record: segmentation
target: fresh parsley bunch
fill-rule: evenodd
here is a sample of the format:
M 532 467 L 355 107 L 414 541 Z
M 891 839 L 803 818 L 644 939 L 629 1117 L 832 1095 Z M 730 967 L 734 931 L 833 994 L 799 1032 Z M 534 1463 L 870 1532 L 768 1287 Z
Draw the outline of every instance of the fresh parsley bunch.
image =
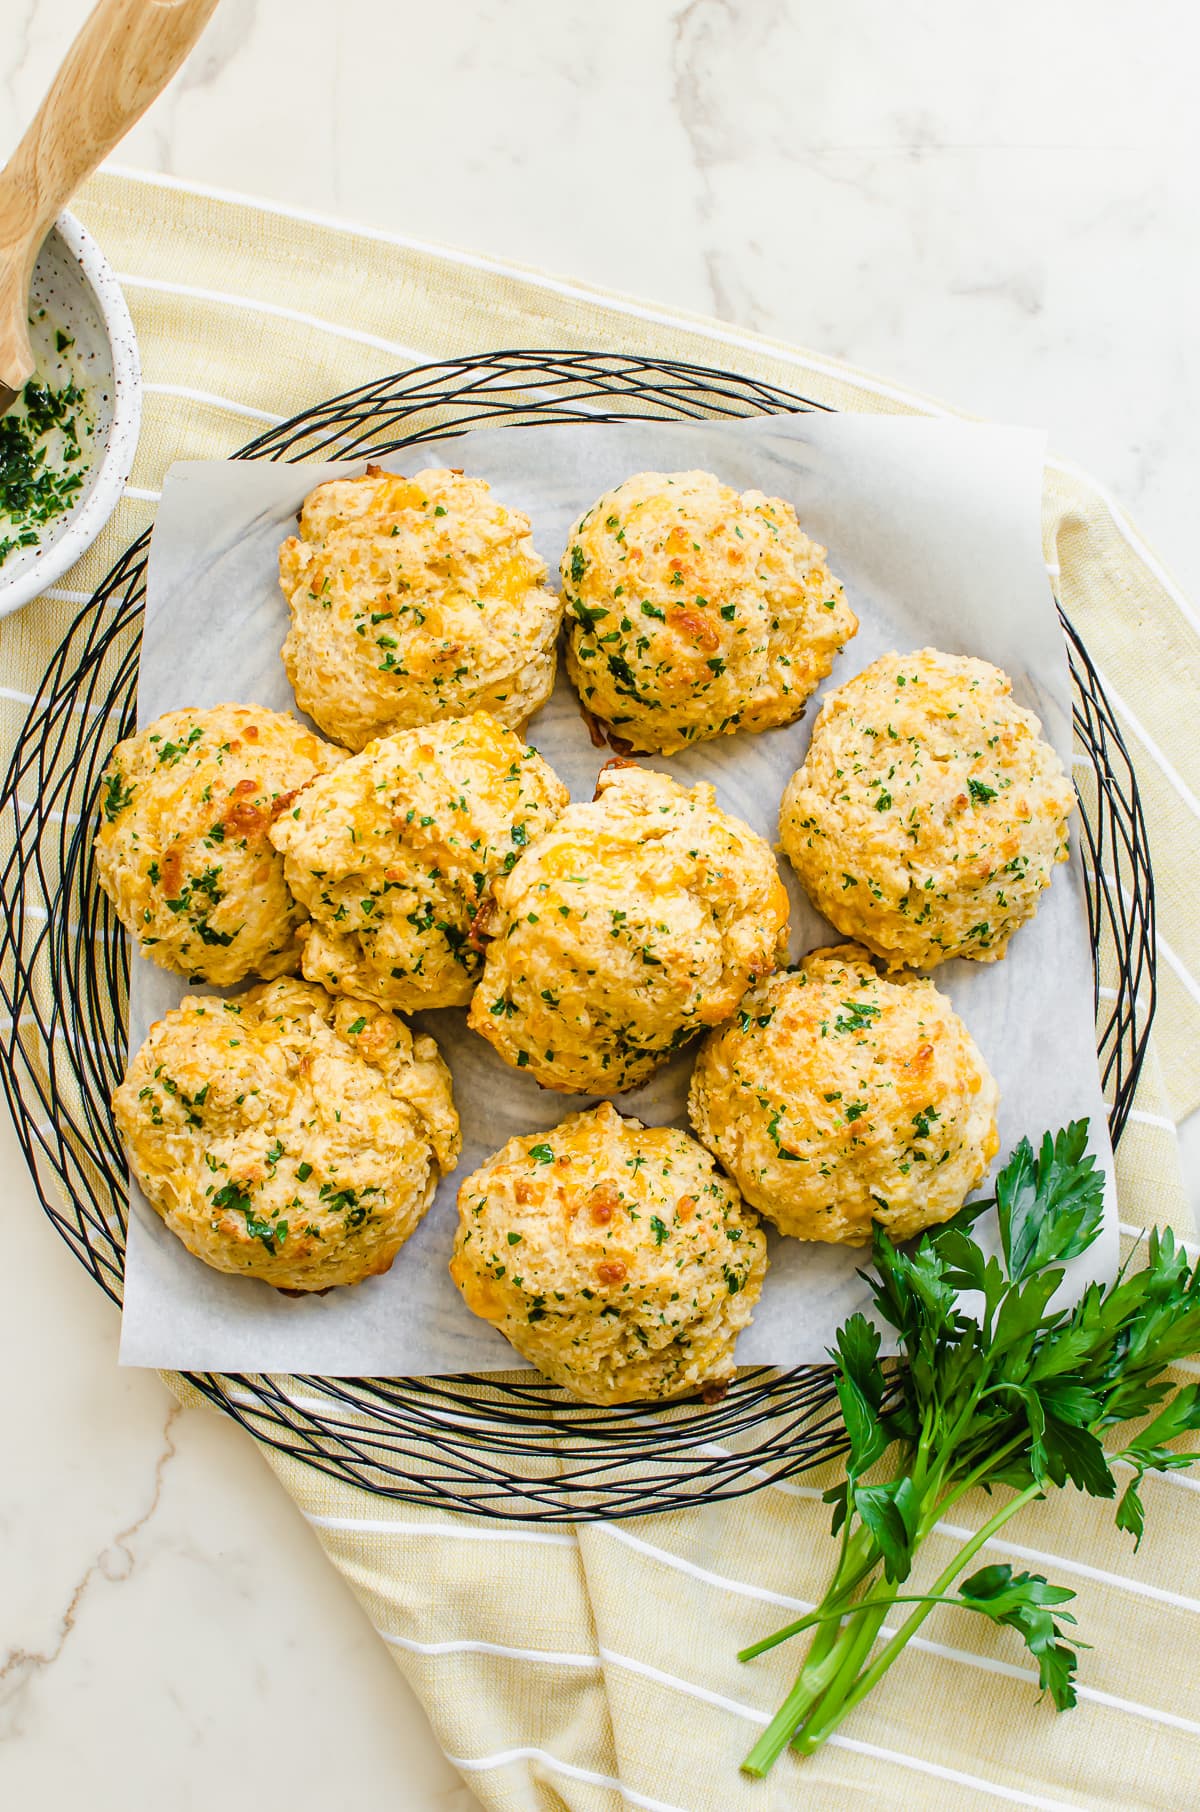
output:
M 968 1204 L 953 1220 L 900 1251 L 876 1228 L 872 1285 L 877 1312 L 897 1331 L 902 1361 L 884 1371 L 877 1328 L 861 1313 L 848 1318 L 831 1350 L 849 1447 L 844 1481 L 828 1492 L 838 1550 L 832 1581 L 817 1609 L 742 1652 L 743 1662 L 806 1630 L 815 1634 L 793 1689 L 742 1767 L 763 1776 L 789 1742 L 800 1754 L 811 1754 L 880 1681 L 937 1604 L 953 1604 L 1016 1630 L 1037 1662 L 1041 1685 L 1061 1711 L 1075 1704 L 1076 1655 L 1063 1637 L 1072 1591 L 1006 1565 L 990 1565 L 960 1580 L 971 1558 L 1027 1503 L 1068 1482 L 1096 1497 L 1117 1496 L 1116 1462 L 1132 1467 L 1116 1508 L 1117 1525 L 1140 1540 L 1145 1516 L 1138 1488 L 1146 1470 L 1184 1468 L 1199 1456 L 1177 1452 L 1168 1443 L 1200 1425 L 1200 1385 L 1176 1389 L 1160 1373 L 1200 1347 L 1200 1265 L 1193 1269 L 1168 1230 L 1149 1234 L 1143 1269 L 1126 1262 L 1113 1286 L 1090 1285 L 1074 1308 L 1050 1308 L 1068 1261 L 1089 1248 L 1102 1227 L 1104 1179 L 1087 1150 L 1088 1122 L 1043 1137 L 1039 1154 L 1023 1139 L 997 1180 L 995 1197 Z M 903 1591 L 924 1538 L 968 1491 L 998 1487 L 1010 1495 L 924 1592 Z M 1003 1258 L 988 1257 L 969 1232 L 975 1220 L 992 1206 L 997 1210 Z M 1124 1446 L 1105 1449 L 1102 1432 L 1156 1413 Z M 876 1654 L 882 1626 L 898 1604 L 912 1607 Z

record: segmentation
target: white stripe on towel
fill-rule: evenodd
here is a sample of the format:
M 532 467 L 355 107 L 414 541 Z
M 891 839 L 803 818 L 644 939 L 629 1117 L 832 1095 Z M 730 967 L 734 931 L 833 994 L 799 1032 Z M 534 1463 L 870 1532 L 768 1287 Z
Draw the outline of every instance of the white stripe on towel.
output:
M 617 1536 L 629 1546 L 655 1560 L 736 1595 L 775 1603 L 803 1614 L 814 1608 L 812 1604 L 701 1568 L 670 1551 L 657 1548 L 616 1525 L 603 1524 L 604 1532 Z M 1036 1683 L 1037 1672 L 934 1641 L 918 1635 L 911 1640 L 911 1648 L 963 1665 L 1006 1674 Z M 1077 1688 L 1081 1697 L 1150 1721 L 1200 1732 L 1200 1725 L 1171 1713 L 1081 1685 Z M 622 1659 L 601 1648 L 602 1658 L 620 1665 Z M 1179 1478 L 1174 1480 L 1200 1490 L 1200 1481 Z M 953 1530 L 950 1525 L 938 1524 L 939 1531 L 964 1535 L 968 1532 Z M 1049 1560 L 1056 1566 L 1070 1567 L 1070 1563 L 1044 1556 L 1030 1556 Z M 879 1634 L 884 1641 L 895 1632 L 885 1625 Z M 1137 1585 L 1113 1578 L 1111 1583 Z M 1159 1477 L 1174 1478 L 1169 1474 L 1155 1474 Z
M 630 1533 L 620 1524 L 606 1522 L 595 1524 L 596 1528 L 634 1550 L 702 1582 L 748 1597 L 806 1614 L 814 1608 L 812 1603 L 704 1569 L 669 1550 L 659 1548 Z
M 1158 930 L 1156 937 L 1157 953 L 1163 957 L 1169 967 L 1194 1001 L 1200 1006 L 1200 985 L 1190 973 L 1177 954 Z
M 1172 600 L 1192 629 L 1200 635 L 1200 618 L 1186 597 L 1138 533 L 1112 494 L 1092 476 L 1069 462 L 1047 458 L 1046 465 L 1069 476 L 1086 486 L 1106 507 L 1119 533 Z
M 566 1762 L 539 1748 L 531 1746 L 521 1746 L 476 1758 L 464 1758 L 447 1753 L 447 1761 L 462 1772 L 481 1772 L 526 1760 L 539 1762 L 542 1766 L 583 1782 L 603 1787 L 618 1792 L 629 1805 L 639 1808 L 641 1812 L 684 1812 L 681 1808 L 636 1792 L 616 1778 Z
M 377 1632 L 386 1643 L 420 1655 L 435 1656 L 464 1653 L 484 1654 L 562 1667 L 599 1670 L 600 1656 L 514 1647 L 476 1639 L 455 1639 L 426 1643 L 394 1634 L 376 1626 Z
M 580 1670 L 597 1670 L 603 1665 L 610 1665 L 638 1674 L 765 1724 L 766 1716 L 720 1694 L 681 1679 L 655 1667 L 602 1647 L 597 1655 L 523 1648 L 474 1639 L 453 1639 L 427 1643 L 376 1628 L 385 1643 L 423 1656 L 438 1657 L 467 1653 L 491 1655 L 519 1661 Z M 912 1648 L 944 1660 L 1037 1686 L 1038 1670 L 994 1657 L 966 1651 L 920 1636 L 912 1641 Z M 1077 1688 L 1080 1699 L 1200 1736 L 1200 1722 L 1081 1684 Z M 880 1640 L 888 1640 L 895 1632 L 886 1625 L 880 1629 Z M 771 1596 L 800 1608 L 800 1601 L 787 1601 Z
M 1128 1121 L 1132 1121 L 1169 1131 L 1173 1136 L 1177 1136 L 1177 1128 L 1175 1122 L 1167 1116 L 1133 1108 L 1129 1110 L 1126 1117 Z
M 288 320 L 324 333 L 376 348 L 418 362 L 427 359 L 428 355 L 390 339 L 336 323 L 281 304 L 271 303 L 259 298 L 163 279 L 145 277 L 130 273 L 118 273 L 118 281 L 124 288 L 134 288 L 214 302 L 242 310 Z
M 1200 818 L 1200 800 L 1149 733 L 1123 697 L 1117 692 L 1108 677 L 1096 670 L 1106 696 L 1117 712 L 1125 721 L 1174 789 L 1193 814 Z
M 159 395 L 196 402 L 251 419 L 274 425 L 281 423 L 285 418 L 277 413 L 263 410 L 210 391 L 177 384 L 163 383 L 145 383 L 142 388 L 146 394 Z
M 883 1759 L 918 1772 L 928 1773 L 1021 1804 L 1039 1807 L 1056 1807 L 1059 1803 L 1026 1795 L 993 1782 L 919 1758 L 835 1734 L 828 1739 L 831 1744 Z M 732 1713 L 760 1726 L 770 1723 L 769 1716 L 756 1708 L 687 1681 L 646 1663 L 635 1661 L 602 1648 L 601 1655 L 606 1664 L 617 1666 L 702 1702 Z M 1199 1735 L 1200 1724 L 1172 1713 L 1160 1713 L 1110 1695 L 1088 1694 L 1115 1709 L 1133 1712 Z M 947 1649 L 946 1654 L 956 1660 L 969 1659 L 960 1652 Z M 1031 1670 L 1016 1669 L 1018 1673 L 1035 1680 L 1037 1675 Z
M 1200 1600 L 1080 1562 L 992 1537 L 984 1544 L 988 1549 L 1044 1564 L 1057 1570 L 1094 1580 L 1117 1589 L 1193 1612 L 1200 1612 Z M 964 1527 L 940 1521 L 935 1526 L 937 1532 L 957 1540 L 968 1540 L 975 1532 Z
M 330 1516 L 304 1512 L 307 1521 L 316 1528 L 338 1531 L 432 1537 L 439 1540 L 452 1539 L 502 1543 L 525 1543 L 569 1547 L 576 1546 L 575 1536 L 549 1531 L 490 1527 L 480 1528 L 466 1525 L 392 1521 L 348 1516 Z

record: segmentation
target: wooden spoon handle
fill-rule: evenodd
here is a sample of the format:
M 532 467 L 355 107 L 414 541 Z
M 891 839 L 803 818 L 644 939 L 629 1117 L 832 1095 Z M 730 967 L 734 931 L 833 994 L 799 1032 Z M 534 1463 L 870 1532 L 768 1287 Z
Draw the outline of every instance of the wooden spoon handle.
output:
M 0 381 L 20 382 L 33 366 L 24 323 L 25 301 L 36 255 L 57 214 L 160 93 L 185 58 L 215 8 L 218 0 L 97 0 L 28 129 L 0 177 Z

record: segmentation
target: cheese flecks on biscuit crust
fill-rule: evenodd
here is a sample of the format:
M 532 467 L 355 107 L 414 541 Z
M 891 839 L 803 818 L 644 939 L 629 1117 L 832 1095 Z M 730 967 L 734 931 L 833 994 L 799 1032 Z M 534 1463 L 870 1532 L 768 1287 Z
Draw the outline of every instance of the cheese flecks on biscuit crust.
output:
M 807 757 L 784 791 L 780 815 L 780 842 L 814 904 L 839 931 L 858 940 L 892 968 L 932 966 L 956 955 L 985 962 L 1001 959 L 1014 932 L 1034 914 L 1055 866 L 1068 857 L 1067 821 L 1074 802 L 1073 788 L 1034 714 L 1013 702 L 1009 676 L 984 661 L 927 650 L 885 655 L 827 697 L 816 721 Z
M 296 969 L 300 958 L 295 934 L 306 915 L 285 884 L 283 862 L 267 837 L 273 821 L 309 783 L 344 760 L 344 751 L 330 747 L 290 716 L 260 706 L 233 704 L 168 712 L 114 748 L 100 787 L 100 825 L 94 842 L 98 877 L 127 930 L 158 965 L 221 986 L 255 975 L 269 978 Z
M 485 967 L 471 1004 L 469 1022 L 507 1061 L 549 1088 L 607 1095 L 635 1086 L 694 1035 L 730 1015 L 750 982 L 774 968 L 786 951 L 788 900 L 770 848 L 745 823 L 717 808 L 712 787 L 702 783 L 687 790 L 662 773 L 626 764 L 602 770 L 594 803 L 572 804 L 512 870 L 495 882 Z
M 281 655 L 300 705 L 331 738 L 357 752 L 378 735 L 486 709 L 509 728 L 519 728 L 546 701 L 554 685 L 561 601 L 543 585 L 547 568 L 534 549 L 527 516 L 504 507 L 485 482 L 448 469 L 424 470 L 411 479 L 372 468 L 364 478 L 332 480 L 317 487 L 303 505 L 298 534 L 283 543 L 279 558 L 280 581 L 293 619 Z
M 413 1036 L 402 1021 L 366 1003 L 339 1001 L 305 981 L 284 979 L 255 987 L 236 999 L 190 996 L 153 1026 L 113 1097 L 114 1117 L 132 1169 L 150 1203 L 190 1252 L 217 1270 L 259 1279 L 280 1288 L 309 1291 L 355 1282 L 386 1270 L 424 1215 L 439 1179 L 455 1165 L 460 1141 L 449 1073 L 430 1036 Z
M 734 1345 L 759 1296 L 767 1262 L 764 1236 L 733 1185 L 696 1141 L 676 1127 L 647 1128 L 607 1104 L 569 1117 L 550 1132 L 515 1138 L 462 1184 L 459 1194 L 459 1225 L 450 1270 L 469 1308 L 498 1328 L 526 1360 L 574 1395 L 597 1404 L 670 1398 L 705 1389 L 719 1390 L 733 1375 Z
M 303 934 L 303 973 L 334 992 L 363 997 L 398 1011 L 467 1003 L 484 962 L 472 929 L 497 877 L 505 875 L 569 803 L 568 791 L 536 752 L 485 712 L 466 718 L 380 738 L 312 787 L 271 827 L 272 842 L 284 855 L 289 885 L 312 917 Z
M 786 1233 L 802 1239 L 858 1245 L 868 1241 L 877 1222 L 898 1242 L 952 1216 L 983 1177 L 998 1149 L 996 1084 L 964 1024 L 931 981 L 912 976 L 882 978 L 863 949 L 852 945 L 814 951 L 794 970 L 769 977 L 746 995 L 733 1019 L 705 1040 L 693 1073 L 688 1109 L 695 1133 L 737 1182 L 744 1197 Z
M 858 625 L 840 584 L 825 565 L 825 550 L 805 535 L 790 504 L 754 490 L 740 494 L 707 472 L 639 473 L 602 497 L 578 520 L 568 535 L 560 569 L 566 610 L 568 671 L 586 709 L 635 749 L 672 753 L 697 741 L 741 730 L 758 731 L 793 722 Z

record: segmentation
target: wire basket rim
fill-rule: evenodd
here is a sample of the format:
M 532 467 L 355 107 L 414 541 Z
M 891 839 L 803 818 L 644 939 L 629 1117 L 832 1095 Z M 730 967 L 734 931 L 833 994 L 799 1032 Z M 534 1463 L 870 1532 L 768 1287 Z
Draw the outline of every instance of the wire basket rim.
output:
M 636 1515 L 743 1494 L 833 1455 L 838 1446 L 831 1367 L 743 1368 L 723 1403 L 696 1413 L 694 1404 L 629 1406 L 620 1416 L 576 1402 L 530 1373 L 516 1380 L 490 1373 L 400 1380 L 181 1374 L 197 1391 L 262 1439 L 318 1469 L 390 1499 L 465 1508 L 483 1516 L 558 1521 Z M 5 777 L 0 809 L 13 813 L 18 834 L 0 873 L 0 990 L 12 1029 L 0 1042 L 0 1076 L 44 1211 L 108 1296 L 120 1301 L 124 1239 L 123 1162 L 106 1106 L 123 1031 L 129 955 L 122 939 L 83 937 L 70 906 L 104 931 L 107 917 L 91 871 L 88 811 L 80 812 L 73 833 L 58 805 L 93 798 L 107 749 L 132 727 L 148 530 L 133 541 L 71 624 L 47 667 Z M 518 348 L 419 365 L 354 387 L 261 432 L 231 458 L 356 457 L 366 445 L 381 456 L 501 420 L 523 425 L 615 419 L 680 419 L 831 410 L 829 405 L 762 380 L 694 363 L 620 353 Z M 1098 778 L 1095 822 L 1080 797 L 1080 823 L 1092 864 L 1087 903 L 1093 952 L 1107 935 L 1117 951 L 1116 999 L 1097 1043 L 1102 1076 L 1114 1095 L 1109 1130 L 1115 1147 L 1126 1123 L 1155 1008 L 1153 880 L 1135 771 L 1093 662 L 1059 605 L 1075 691 L 1074 724 Z M 80 1105 L 73 1111 L 55 1084 L 54 1040 L 68 1038 Z M 52 1057 L 44 1080 L 20 1037 L 22 1010 L 30 1010 Z M 78 737 L 79 763 L 65 761 L 81 712 L 102 719 L 104 734 Z M 42 889 L 44 930 L 31 933 L 26 895 Z M 47 782 L 24 817 L 19 788 L 31 779 Z M 516 1465 L 550 1456 L 555 1466 L 545 1478 Z M 435 1455 L 438 1475 L 413 1476 L 416 1459 Z M 669 1447 L 678 1473 L 646 1470 Z M 416 420 L 420 425 L 390 439 L 378 429 Z M 40 964 L 57 980 L 48 1009 Z M 720 1440 L 748 1437 L 749 1447 L 723 1450 Z M 456 407 L 453 425 L 434 417 Z

